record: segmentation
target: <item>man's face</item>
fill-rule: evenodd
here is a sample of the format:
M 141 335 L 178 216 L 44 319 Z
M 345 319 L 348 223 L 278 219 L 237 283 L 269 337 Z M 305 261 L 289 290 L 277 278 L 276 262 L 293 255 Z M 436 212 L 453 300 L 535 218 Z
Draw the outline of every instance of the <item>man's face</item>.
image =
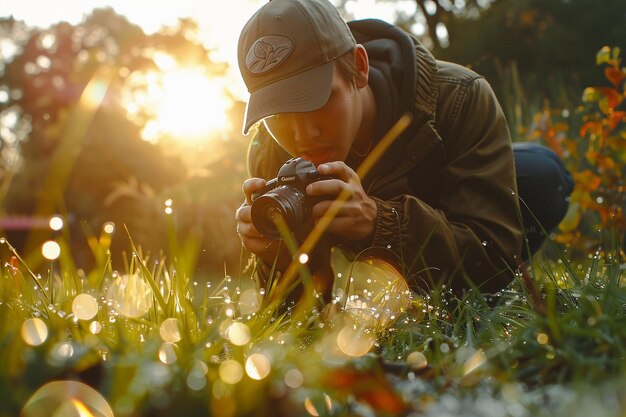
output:
M 316 166 L 324 162 L 339 161 L 345 161 L 361 124 L 362 112 L 362 105 L 359 90 L 354 84 L 346 81 L 335 65 L 331 93 L 325 105 L 315 111 L 298 113 L 283 113 L 266 118 L 264 122 L 268 130 L 275 140 L 294 157 L 298 156 L 310 161 Z

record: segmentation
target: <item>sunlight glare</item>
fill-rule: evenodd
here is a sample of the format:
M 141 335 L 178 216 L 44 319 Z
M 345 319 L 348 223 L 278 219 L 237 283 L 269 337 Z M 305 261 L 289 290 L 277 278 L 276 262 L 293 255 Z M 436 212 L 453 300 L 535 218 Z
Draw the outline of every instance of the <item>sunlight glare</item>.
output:
M 185 141 L 198 141 L 206 139 L 214 133 L 231 128 L 227 113 L 232 105 L 232 99 L 227 96 L 224 78 L 209 78 L 203 68 L 180 67 L 172 57 L 163 53 L 153 56 L 162 72 L 151 72 L 140 75 L 136 74 L 128 80 L 132 92 L 124 98 L 124 104 L 130 118 L 134 118 L 143 124 L 142 137 L 148 141 L 157 141 L 162 137 L 170 137 Z M 141 119 L 147 115 L 147 119 Z

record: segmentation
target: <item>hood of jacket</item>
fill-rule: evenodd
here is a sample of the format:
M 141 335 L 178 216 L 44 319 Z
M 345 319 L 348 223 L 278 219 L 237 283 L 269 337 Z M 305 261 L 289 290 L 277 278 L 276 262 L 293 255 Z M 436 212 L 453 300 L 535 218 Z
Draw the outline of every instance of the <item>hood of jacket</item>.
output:
M 435 129 L 435 116 L 438 98 L 437 61 L 421 42 L 411 35 L 396 26 L 377 19 L 367 19 L 348 22 L 357 42 L 365 46 L 370 63 L 370 85 L 376 98 L 377 108 L 377 119 L 375 137 L 379 140 L 403 114 L 409 113 L 413 120 L 407 129 L 398 137 L 387 151 L 384 159 L 386 163 L 378 163 L 363 181 L 367 184 L 374 178 L 382 180 L 396 173 L 400 175 L 431 153 L 434 149 L 441 148 L 441 139 Z

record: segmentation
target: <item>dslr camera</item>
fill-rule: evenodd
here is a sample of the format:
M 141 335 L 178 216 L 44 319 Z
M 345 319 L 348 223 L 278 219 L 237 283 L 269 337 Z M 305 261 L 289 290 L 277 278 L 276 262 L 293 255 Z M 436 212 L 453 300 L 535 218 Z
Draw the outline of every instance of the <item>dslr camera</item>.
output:
M 274 220 L 277 215 L 281 215 L 291 231 L 298 236 L 310 227 L 313 206 L 320 201 L 328 199 L 328 196 L 308 196 L 305 190 L 308 184 L 322 180 L 335 178 L 331 176 L 320 175 L 314 165 L 309 161 L 299 158 L 291 158 L 279 170 L 276 178 L 269 180 L 264 188 L 258 192 L 252 194 L 251 216 L 253 224 L 264 237 L 271 239 L 280 239 L 281 235 Z

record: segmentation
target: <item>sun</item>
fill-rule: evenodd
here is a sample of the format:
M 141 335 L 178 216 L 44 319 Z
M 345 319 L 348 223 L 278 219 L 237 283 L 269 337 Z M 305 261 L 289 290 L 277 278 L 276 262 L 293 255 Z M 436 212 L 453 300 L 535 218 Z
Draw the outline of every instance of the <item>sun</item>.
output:
M 202 141 L 230 128 L 230 121 L 227 115 L 233 103 L 232 99 L 227 94 L 225 79 L 207 76 L 203 68 L 180 67 L 172 63 L 163 69 L 146 73 L 134 74 L 133 79 L 129 80 L 129 90 L 124 98 L 125 108 L 132 119 L 143 125 L 142 136 L 144 140 L 155 142 L 165 137 L 183 141 Z

